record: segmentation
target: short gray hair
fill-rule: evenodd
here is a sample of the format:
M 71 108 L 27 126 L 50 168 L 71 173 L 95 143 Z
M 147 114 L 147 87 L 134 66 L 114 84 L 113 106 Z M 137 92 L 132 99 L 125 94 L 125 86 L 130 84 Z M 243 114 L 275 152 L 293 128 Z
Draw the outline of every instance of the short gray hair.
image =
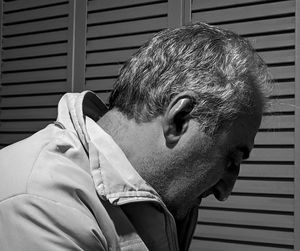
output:
M 235 119 L 240 113 L 252 113 L 254 106 L 254 92 L 258 93 L 263 107 L 266 103 L 266 91 L 269 80 L 269 75 L 266 65 L 247 40 L 232 32 L 202 23 L 198 23 L 177 28 L 164 30 L 156 35 L 139 49 L 122 67 L 109 100 L 110 109 L 116 108 L 123 113 L 130 119 L 134 118 L 138 122 L 147 122 L 163 113 L 172 99 L 180 93 L 187 91 L 194 93 L 193 97 L 195 105 L 190 115 L 200 122 L 201 126 L 206 129 L 210 128 L 214 131 L 226 122 Z

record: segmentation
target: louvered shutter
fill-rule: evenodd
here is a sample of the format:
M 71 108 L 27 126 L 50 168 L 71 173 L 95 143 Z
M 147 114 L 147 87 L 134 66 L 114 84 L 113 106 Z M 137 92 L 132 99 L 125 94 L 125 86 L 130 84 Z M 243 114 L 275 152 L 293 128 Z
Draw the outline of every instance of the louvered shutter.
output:
M 2 54 L 1 76 L 0 127 L 0 148 L 24 138 L 30 135 L 55 119 L 58 101 L 62 93 L 67 91 L 67 47 L 68 43 L 69 7 L 68 1 L 58 0 L 29 0 L 25 1 L 3 1 L 2 38 Z
M 130 1 L 118 0 L 113 1 L 88 1 L 87 30 L 86 71 L 86 88 L 94 91 L 106 102 L 114 82 L 123 63 L 146 41 L 155 33 L 167 27 L 167 16 L 168 6 L 166 1 L 150 0 L 131 0 Z
M 295 40 L 295 27 L 297 18 L 295 5 L 299 3 L 295 0 L 134 0 L 70 0 L 20 0 L 10 1 L 2 1 L 2 27 L 1 31 L 2 45 L 1 58 L 0 121 L 0 148 L 30 135 L 55 119 L 57 102 L 63 93 L 69 91 L 93 90 L 102 98 L 106 100 L 122 64 L 138 47 L 155 33 L 166 27 L 175 27 L 187 22 L 203 21 L 233 30 L 249 39 L 260 54 L 267 62 L 276 81 L 271 105 L 264 118 L 256 139 L 255 146 L 250 159 L 242 164 L 240 176 L 232 195 L 227 202 L 217 202 L 212 196 L 204 200 L 199 210 L 199 218 L 191 250 L 212 250 L 279 251 L 296 250 L 299 223 L 296 218 L 300 216 L 295 207 L 300 207 L 299 190 L 300 173 L 294 164 L 300 162 L 299 149 L 299 129 L 295 126 L 300 124 L 299 112 L 295 107 L 295 101 L 299 105 L 300 88 L 295 83 L 295 78 L 300 75 L 295 69 L 295 55 L 300 53 Z
M 273 94 L 270 107 L 264 116 L 262 124 L 255 141 L 255 146 L 249 159 L 242 164 L 240 175 L 232 194 L 227 202 L 218 202 L 212 197 L 204 200 L 199 210 L 199 218 L 191 250 L 243 250 L 280 251 L 294 249 L 294 163 L 295 117 L 294 113 L 295 95 L 295 1 L 225 0 L 221 1 L 213 0 L 208 1 L 194 0 L 192 4 L 192 22 L 202 21 L 235 31 L 250 40 L 254 47 L 266 62 L 275 81 Z

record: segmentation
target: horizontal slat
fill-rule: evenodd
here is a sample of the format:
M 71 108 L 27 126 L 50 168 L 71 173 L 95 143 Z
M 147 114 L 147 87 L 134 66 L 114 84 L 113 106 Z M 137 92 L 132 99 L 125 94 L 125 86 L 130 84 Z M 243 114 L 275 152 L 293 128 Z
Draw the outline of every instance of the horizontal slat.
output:
M 279 231 L 263 229 L 256 229 L 238 228 L 226 226 L 203 225 L 197 224 L 194 235 L 195 236 L 211 238 L 223 239 L 228 240 L 247 241 L 275 244 L 293 245 L 294 239 L 293 237 L 294 233 L 292 232 Z
M 90 53 L 87 57 L 87 64 L 100 64 L 118 62 L 124 62 L 137 50 L 133 50 L 126 50 L 110 52 Z M 277 52 L 273 54 L 271 53 L 263 53 L 263 55 L 269 62 L 267 63 L 276 63 L 285 61 L 286 62 L 291 62 L 294 60 L 294 56 L 293 51 L 284 51 L 282 52 Z M 295 73 L 294 72 L 294 66 L 281 66 L 277 67 L 270 67 L 269 69 L 271 74 L 274 79 L 282 79 L 293 78 Z
M 291 112 L 295 110 L 295 100 L 292 98 L 288 98 L 286 99 L 272 99 L 268 108 L 266 111 L 267 112 Z
M 4 73 L 2 76 L 2 83 L 19 83 L 37 81 L 57 80 L 66 79 L 66 69 L 58 69 L 54 70 L 43 70 L 30 72 L 12 73 Z
M 1 144 L 5 144 L 8 145 L 24 139 L 30 136 L 32 134 L 30 133 L 20 133 L 14 134 L 8 133 L 10 134 L 6 133 L 0 133 L 0 140 Z
M 53 4 L 62 3 L 66 2 L 66 0 L 38 0 L 40 1 L 32 0 L 26 0 L 26 4 L 25 5 L 23 1 L 14 1 L 6 2 L 4 5 L 4 12 L 14 11 L 18 11 L 29 8 L 41 7 Z
M 233 31 L 241 35 L 245 35 L 262 33 L 269 32 L 274 32 L 290 30 L 295 28 L 295 18 L 293 17 L 285 17 L 281 18 L 277 18 L 264 20 L 257 21 L 253 21 L 237 23 L 233 23 L 229 24 L 219 25 L 219 27 Z
M 154 33 L 153 34 L 149 33 L 150 34 L 141 34 L 135 35 L 110 38 L 106 38 L 95 40 L 88 40 L 87 45 L 87 51 L 102 49 L 107 49 L 124 48 L 133 46 L 138 47 L 148 40 L 148 39 L 152 37 Z M 286 34 L 278 34 L 263 36 L 250 37 L 247 39 L 251 42 L 255 49 L 277 48 L 289 46 L 295 46 L 295 33 L 288 33 Z
M 264 194 L 285 195 L 292 195 L 294 192 L 294 183 L 290 181 L 281 181 L 275 180 L 277 181 L 263 180 L 237 180 L 233 190 L 233 192 L 238 193 L 243 193 Z
M 105 38 L 92 40 L 88 40 L 87 43 L 87 52 L 93 51 L 96 50 L 100 50 L 115 49 L 122 48 L 135 47 L 139 47 L 144 43 L 150 38 L 152 37 L 154 33 L 149 33 L 145 34 L 142 34 L 126 36 L 109 38 Z
M 266 1 L 264 0 L 221 0 L 223 1 L 215 0 L 206 1 L 200 0 L 196 0 L 192 1 L 192 10 L 199 9 L 205 9 L 223 7 L 221 8 L 233 6 L 233 5 L 248 4 L 263 3 Z
M 99 67 L 88 67 L 86 76 L 87 78 L 108 77 L 113 77 L 118 75 L 119 69 L 115 66 L 103 66 Z M 275 117 L 265 116 L 266 118 L 263 119 L 263 123 L 261 128 L 293 128 L 294 126 L 292 117 L 288 117 L 288 120 L 284 120 L 285 116 L 279 118 Z M 267 110 L 267 112 L 291 112 L 295 110 L 294 105 L 294 99 L 281 99 L 272 102 L 270 106 Z M 104 83 L 108 80 L 104 79 L 99 80 L 93 80 L 93 82 L 89 82 L 90 84 L 85 88 L 97 91 L 105 90 L 109 90 L 111 81 L 106 86 L 97 85 L 97 81 L 102 81 L 98 83 Z M 87 80 L 90 81 L 92 80 Z
M 263 36 L 249 37 L 248 39 L 251 43 L 254 48 L 257 49 L 276 48 L 291 46 L 294 46 L 295 44 L 295 34 L 293 33 L 288 33 L 284 34 L 276 34 Z
M 150 3 L 161 2 L 161 0 L 129 0 L 125 1 L 121 0 L 116 0 L 112 1 L 88 1 L 88 12 L 92 11 L 109 9 L 113 8 L 117 8 L 134 5 Z
M 21 58 L 43 56 L 60 54 L 68 52 L 67 51 L 67 44 L 65 43 L 58 43 L 60 44 L 43 45 L 39 46 L 35 46 L 23 48 L 5 49 L 3 50 L 2 59 L 4 60 Z
M 68 90 L 67 82 L 65 81 L 59 81 L 57 82 L 50 82 L 30 84 L 30 83 L 26 84 L 10 85 L 6 85 L 2 86 L 1 92 L 2 96 L 13 95 L 20 95 L 37 94 L 56 93 L 60 93 L 67 92 Z
M 161 15 L 166 14 L 167 14 L 167 3 L 160 3 L 156 4 L 151 5 L 134 7 L 122 9 L 108 11 L 102 12 L 97 13 L 97 12 L 89 14 L 88 17 L 88 25 L 95 24 L 105 23 L 106 22 L 130 20 L 132 19 L 148 17 Z
M 270 128 L 294 128 L 294 118 L 292 115 L 288 116 L 285 115 L 281 116 L 264 116 L 262 122 L 261 128 L 265 129 Z M 117 76 L 120 66 L 111 65 L 113 66 L 88 67 L 86 76 L 90 78 L 102 77 Z M 277 99 L 271 101 L 270 107 L 267 108 L 267 112 L 289 112 L 294 111 L 294 99 Z M 97 91 L 106 90 L 111 90 L 114 82 L 114 78 L 111 79 L 87 80 L 87 84 L 86 88 Z
M 87 67 L 86 72 L 86 78 L 106 77 L 112 77 L 117 76 L 122 65 L 105 65 L 103 66 Z
M 255 226 L 266 227 L 289 228 L 294 228 L 294 221 L 293 223 L 294 217 L 291 215 L 269 214 L 265 213 L 247 212 L 217 210 L 199 209 L 198 222 L 207 222 L 221 224 L 231 224 L 242 225 Z
M 294 128 L 294 120 L 293 116 L 287 116 L 264 116 L 262 122 L 261 128 Z M 118 75 L 118 72 L 121 66 L 115 65 L 108 65 L 110 66 L 88 67 L 86 77 L 90 78 L 116 76 Z M 279 99 L 271 100 L 270 106 L 265 110 L 268 112 L 290 112 L 295 110 L 294 105 L 294 98 L 288 99 Z M 110 90 L 114 82 L 114 78 L 107 80 L 108 79 L 90 80 L 87 81 L 87 89 L 96 90 L 100 91 L 103 90 Z
M 67 65 L 67 56 L 55 56 L 57 57 L 52 57 L 34 58 L 30 59 L 16 60 L 4 62 L 2 64 L 2 72 L 16 71 L 29 70 L 46 69 L 60 67 L 66 67 Z
M 0 132 L 35 132 L 43 128 L 51 122 L 48 121 L 15 121 L 11 122 L 1 122 L 0 128 Z
M 97 92 L 97 95 L 102 101 L 103 102 L 106 104 L 108 103 L 109 95 L 110 97 L 110 92 Z
M 271 95 L 273 96 L 290 95 L 295 95 L 295 82 L 291 81 L 293 82 L 287 81 L 289 82 L 276 82 L 274 83 Z
M 14 109 L 7 109 L 9 110 L 3 109 L 1 111 L 1 120 L 18 120 L 41 119 L 39 120 L 48 119 L 55 119 L 57 115 L 57 109 L 56 107 L 54 108 L 42 108 Z
M 68 18 L 66 17 L 62 17 L 64 18 L 59 18 L 51 20 L 47 20 L 39 21 L 31 23 L 18 24 L 14 25 L 6 26 L 3 27 L 3 37 L 7 36 L 24 34 L 28 33 L 37 32 L 43 31 L 42 32 L 53 30 L 55 29 L 66 28 L 68 25 Z
M 247 160 L 256 161 L 294 161 L 294 149 L 284 148 L 254 148 L 251 152 L 250 158 Z
M 167 17 L 161 17 L 159 18 L 153 18 L 144 20 L 132 21 L 124 22 L 120 23 L 103 25 L 88 27 L 87 38 L 99 37 L 124 35 L 126 34 L 159 30 L 167 27 Z
M 247 196 L 231 195 L 225 202 L 221 202 L 217 200 L 212 196 L 210 196 L 204 199 L 201 204 L 202 207 L 225 208 L 233 209 L 254 210 L 278 211 L 285 212 L 294 212 L 294 199 L 290 198 L 263 197 L 255 196 Z
M 239 177 L 249 177 L 270 178 L 293 178 L 294 176 L 294 165 L 279 165 L 273 164 L 271 165 L 267 164 L 261 165 L 263 164 L 249 164 L 243 163 L 241 166 L 240 170 Z
M 110 79 L 103 79 L 87 80 L 86 83 L 86 89 L 90 90 L 99 91 L 112 90 L 114 84 L 116 80 L 116 78 L 112 78 Z
M 68 6 L 69 5 L 65 4 L 64 5 L 52 6 L 46 8 L 42 8 L 29 10 L 22 11 L 21 15 L 19 12 L 14 13 L 4 14 L 3 22 L 5 26 L 6 25 L 12 23 L 28 21 L 31 21 L 37 19 L 41 19 L 54 17 L 68 14 Z
M 201 250 L 210 251 L 258 251 L 291 251 L 291 249 L 289 248 L 285 248 L 279 245 L 276 247 L 275 245 L 267 246 L 256 244 L 257 245 L 252 245 L 248 243 L 247 244 L 243 244 L 231 242 L 227 242 L 203 240 L 198 240 L 194 239 L 192 242 L 189 250 L 192 251 L 197 251 Z
M 255 144 L 258 145 L 290 145 L 294 144 L 295 133 L 293 132 L 275 132 L 270 131 L 266 132 L 258 132 L 255 138 Z
M 294 78 L 295 76 L 295 67 L 293 66 L 278 66 L 274 67 L 269 67 L 270 72 L 273 79 L 277 80 L 290 78 Z
M 62 95 L 62 94 L 58 95 L 44 95 L 16 97 L 2 97 L 1 102 L 1 107 L 4 108 L 24 107 L 35 107 L 52 106 L 56 106 Z
M 133 50 L 128 50 L 112 51 L 106 52 L 92 53 L 88 53 L 87 56 L 87 65 L 92 64 L 104 64 L 109 63 L 124 62 L 129 59 L 131 55 L 137 51 L 137 49 L 131 49 Z
M 283 2 L 267 3 L 263 4 L 248 6 L 230 8 L 215 10 L 196 12 L 194 12 L 198 10 L 194 9 L 193 8 L 192 19 L 196 20 L 200 20 L 204 21 L 208 23 L 218 23 L 227 21 L 244 20 L 242 19 L 257 18 L 271 16 L 290 13 L 295 13 L 295 5 L 294 1 L 285 1 Z
M 263 116 L 262 121 L 260 128 L 263 129 L 268 129 L 272 128 L 276 129 L 281 128 L 294 128 L 295 126 L 295 119 L 294 115 L 286 115 L 278 116 L 272 115 L 274 116 Z
M 275 83 L 271 93 L 273 97 L 274 96 L 289 95 L 294 95 L 295 93 L 295 83 L 293 82 L 284 82 L 280 83 Z M 104 79 L 106 80 L 93 80 L 87 81 L 87 85 L 91 86 L 87 89 L 105 90 L 112 89 L 113 82 L 116 80 L 112 79 L 108 80 Z
M 45 33 L 28 35 L 20 36 L 17 37 L 3 38 L 3 49 L 16 46 L 24 46 L 40 44 L 67 41 L 68 37 L 67 36 L 67 30 L 63 30 L 61 31 L 54 31 Z
M 259 54 L 262 58 L 267 64 L 282 63 L 287 63 L 294 62 L 295 60 L 295 51 L 293 50 L 275 50 L 277 51 L 273 51 L 259 52 Z

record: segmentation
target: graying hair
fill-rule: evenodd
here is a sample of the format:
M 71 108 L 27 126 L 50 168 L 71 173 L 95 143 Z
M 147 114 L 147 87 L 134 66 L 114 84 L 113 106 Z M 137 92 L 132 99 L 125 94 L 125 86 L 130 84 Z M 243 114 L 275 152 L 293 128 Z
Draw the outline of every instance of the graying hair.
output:
M 234 120 L 240 113 L 251 113 L 254 109 L 254 93 L 258 93 L 262 106 L 266 105 L 266 92 L 269 80 L 269 74 L 265 64 L 247 40 L 232 32 L 202 23 L 198 23 L 178 28 L 164 30 L 156 35 L 139 49 L 122 67 L 109 100 L 110 109 L 116 108 L 123 113 L 130 119 L 134 118 L 138 122 L 147 122 L 163 113 L 172 99 L 180 93 L 187 91 L 192 92 L 195 104 L 190 116 L 198 120 L 204 129 L 214 131 L 226 122 Z

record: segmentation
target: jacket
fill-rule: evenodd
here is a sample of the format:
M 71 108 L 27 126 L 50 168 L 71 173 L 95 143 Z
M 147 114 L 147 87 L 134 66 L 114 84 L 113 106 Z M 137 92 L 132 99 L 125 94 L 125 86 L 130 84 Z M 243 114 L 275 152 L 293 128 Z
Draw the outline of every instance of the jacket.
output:
M 21 250 L 98 250 L 136 250 L 175 251 L 180 249 L 177 237 L 176 222 L 155 190 L 144 181 L 132 166 L 122 151 L 113 140 L 96 122 L 108 110 L 95 94 L 89 91 L 78 94 L 65 94 L 59 102 L 57 121 L 26 139 L 4 148 L 0 152 L 0 250 L 16 251 Z M 190 224 L 184 232 L 184 246 L 182 250 L 186 250 L 190 242 L 195 224 L 196 213 L 188 220 Z

